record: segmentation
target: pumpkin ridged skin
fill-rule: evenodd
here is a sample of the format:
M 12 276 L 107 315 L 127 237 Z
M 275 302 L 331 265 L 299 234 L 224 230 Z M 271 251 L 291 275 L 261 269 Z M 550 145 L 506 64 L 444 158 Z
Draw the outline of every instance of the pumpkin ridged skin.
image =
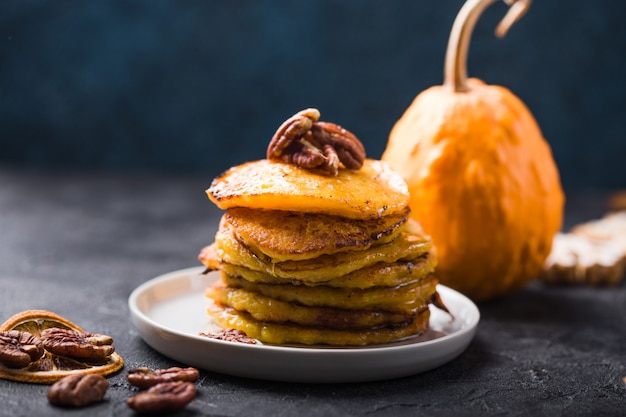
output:
M 455 92 L 447 86 L 434 86 L 420 93 L 391 130 L 387 147 L 381 158 L 405 178 L 409 186 L 411 214 L 431 237 L 439 260 L 436 274 L 442 283 L 460 291 L 478 301 L 491 299 L 522 287 L 538 275 L 551 249 L 552 238 L 561 227 L 564 199 L 558 171 L 550 149 L 531 113 L 521 100 L 504 87 L 488 85 L 477 79 L 468 79 L 468 92 Z

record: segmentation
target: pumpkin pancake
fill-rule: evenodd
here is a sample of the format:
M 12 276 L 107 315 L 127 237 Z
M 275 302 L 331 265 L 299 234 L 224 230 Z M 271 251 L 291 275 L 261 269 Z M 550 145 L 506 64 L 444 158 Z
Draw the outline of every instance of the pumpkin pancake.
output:
M 243 289 L 286 302 L 308 306 L 329 307 L 344 309 L 362 309 L 391 311 L 401 313 L 413 313 L 423 305 L 427 304 L 436 291 L 437 280 L 434 276 L 430 275 L 414 283 L 395 287 L 376 287 L 368 289 L 347 289 L 327 287 L 322 285 L 313 287 L 288 284 L 259 284 L 251 283 L 239 277 L 228 276 L 222 272 L 222 281 L 230 287 Z
M 201 252 L 199 259 L 211 268 L 209 254 L 213 250 L 220 261 L 246 267 L 253 270 L 266 272 L 278 277 L 313 282 L 324 282 L 342 276 L 362 268 L 370 266 L 380 262 L 394 262 L 414 259 L 428 252 L 432 246 L 430 238 L 419 231 L 419 227 L 414 227 L 415 222 L 409 220 L 405 231 L 401 232 L 395 240 L 386 244 L 374 246 L 366 250 L 341 252 L 334 254 L 322 255 L 314 259 L 295 261 L 273 262 L 272 259 L 252 251 L 249 247 L 238 241 L 232 232 L 226 229 L 221 229 L 216 233 L 214 249 L 206 248 Z
M 340 170 L 337 176 L 320 175 L 305 169 L 290 164 L 263 159 L 242 164 L 232 168 L 215 178 L 206 193 L 211 201 L 224 210 L 239 207 L 268 210 L 283 210 L 310 213 L 320 213 L 361 220 L 371 219 L 404 212 L 408 204 L 409 196 L 406 183 L 402 177 L 393 171 L 382 161 L 367 159 L 359 171 Z
M 277 344 L 290 344 L 352 346 L 367 345 L 395 341 L 420 334 L 427 328 L 431 311 L 427 308 L 421 313 L 416 315 L 413 320 L 405 324 L 385 326 L 359 330 L 340 330 L 319 326 L 303 326 L 287 323 L 275 323 L 256 320 L 247 313 L 223 306 L 216 303 L 210 303 L 207 312 L 221 328 L 229 328 L 241 330 L 247 335 L 264 343 Z
M 362 289 L 376 287 L 393 287 L 414 282 L 435 270 L 436 258 L 432 253 L 428 253 L 411 260 L 391 263 L 381 262 L 352 272 L 343 276 L 323 282 L 311 282 L 292 279 L 279 278 L 266 272 L 256 271 L 241 266 L 219 262 L 216 255 L 212 255 L 214 260 L 206 262 L 215 264 L 215 269 L 219 269 L 228 275 L 239 276 L 250 282 L 268 284 L 283 284 L 287 282 L 296 285 L 314 286 L 319 285 L 338 288 L 358 288 Z M 209 252 L 215 252 L 208 250 L 205 255 L 209 256 Z
M 219 304 L 249 313 L 252 318 L 259 321 L 283 323 L 288 322 L 306 326 L 318 326 L 341 330 L 356 329 L 365 329 L 393 324 L 397 325 L 411 321 L 414 315 L 427 308 L 425 304 L 413 313 L 398 313 L 379 310 L 353 310 L 323 307 L 311 307 L 282 301 L 243 289 L 229 287 L 220 282 L 218 282 L 207 288 L 206 296 L 212 299 Z
M 202 249 L 198 258 L 209 270 L 221 270 L 221 280 L 209 286 L 205 294 L 210 301 L 208 312 L 214 323 L 225 329 L 236 329 L 263 343 L 346 346 L 368 345 L 396 341 L 421 334 L 427 328 L 430 315 L 429 305 L 443 306 L 436 289 L 438 281 L 433 272 L 437 264 L 431 239 L 416 221 L 410 219 L 409 194 L 405 180 L 382 161 L 366 159 L 363 145 L 356 137 L 338 125 L 320 121 L 317 109 L 307 109 L 284 121 L 268 145 L 267 159 L 249 162 L 233 167 L 214 179 L 206 191 L 209 198 L 217 207 L 225 211 L 212 244 Z
M 310 259 L 326 254 L 332 254 L 342 251 L 367 249 L 373 245 L 387 243 L 396 238 L 406 221 L 410 211 L 408 208 L 396 214 L 362 221 L 335 216 L 313 213 L 302 213 L 290 211 L 266 210 L 255 210 L 244 208 L 229 209 L 224 215 L 220 227 L 233 229 L 236 237 L 255 252 L 259 252 L 271 258 L 275 262 Z

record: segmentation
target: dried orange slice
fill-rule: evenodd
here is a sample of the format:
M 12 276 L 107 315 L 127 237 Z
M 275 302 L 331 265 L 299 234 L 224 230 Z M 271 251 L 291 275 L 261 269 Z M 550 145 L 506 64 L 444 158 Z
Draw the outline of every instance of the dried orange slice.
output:
M 0 378 L 14 381 L 44 384 L 51 384 L 66 376 L 79 373 L 93 373 L 105 376 L 120 370 L 124 364 L 122 357 L 114 352 L 105 363 L 93 364 L 70 358 L 61 356 L 46 351 L 42 357 L 25 368 L 15 369 L 6 367 L 0 364 Z M 84 330 L 70 321 L 54 313 L 43 310 L 27 310 L 12 316 L 0 326 L 0 331 L 6 331 L 15 330 L 27 332 L 39 338 L 42 331 L 49 328 L 58 328 L 83 332 Z

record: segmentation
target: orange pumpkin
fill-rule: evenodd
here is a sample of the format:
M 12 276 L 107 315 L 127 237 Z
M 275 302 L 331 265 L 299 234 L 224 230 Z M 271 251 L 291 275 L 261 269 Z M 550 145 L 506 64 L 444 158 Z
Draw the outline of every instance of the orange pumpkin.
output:
M 532 114 L 520 99 L 504 87 L 488 85 L 477 79 L 466 79 L 466 57 L 472 30 L 481 12 L 496 0 L 468 0 L 461 9 L 453 26 L 447 50 L 443 85 L 431 87 L 418 95 L 390 132 L 388 144 L 381 158 L 407 179 L 409 187 L 412 215 L 432 237 L 439 261 L 438 276 L 442 283 L 456 289 L 477 300 L 491 299 L 523 286 L 538 275 L 551 248 L 553 236 L 561 227 L 564 199 L 558 171 L 549 146 Z M 515 1 L 495 33 L 502 35 L 527 10 L 530 1 Z

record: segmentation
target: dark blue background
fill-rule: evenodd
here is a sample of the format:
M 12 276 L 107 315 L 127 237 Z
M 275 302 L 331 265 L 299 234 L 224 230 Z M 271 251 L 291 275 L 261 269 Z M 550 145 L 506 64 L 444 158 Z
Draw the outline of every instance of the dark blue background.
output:
M 269 138 L 284 119 L 304 107 L 319 107 L 323 120 L 337 122 L 357 134 L 366 145 L 370 157 L 380 157 L 393 124 L 420 91 L 442 82 L 443 62 L 448 33 L 463 0 L 353 0 L 279 1 L 239 0 L 51 1 L 5 0 L 0 3 L 0 166 L 18 166 L 188 172 L 203 172 L 211 176 L 245 160 L 263 158 Z M 508 8 L 502 1 L 490 7 L 477 25 L 470 51 L 469 74 L 490 83 L 506 85 L 530 107 L 551 145 L 566 188 L 595 187 L 626 187 L 626 88 L 625 84 L 626 37 L 623 21 L 626 16 L 626 2 L 611 0 L 535 1 L 527 15 L 502 39 L 495 38 L 493 30 Z

